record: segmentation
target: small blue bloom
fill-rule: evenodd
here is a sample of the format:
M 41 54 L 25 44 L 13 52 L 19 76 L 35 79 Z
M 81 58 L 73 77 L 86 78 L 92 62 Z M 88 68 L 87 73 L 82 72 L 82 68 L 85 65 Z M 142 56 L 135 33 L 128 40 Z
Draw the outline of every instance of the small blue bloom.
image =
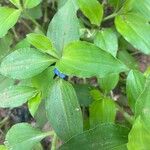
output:
M 67 77 L 66 75 L 60 72 L 59 71 L 56 67 L 54 70 L 54 73 L 61 78 L 64 79 Z

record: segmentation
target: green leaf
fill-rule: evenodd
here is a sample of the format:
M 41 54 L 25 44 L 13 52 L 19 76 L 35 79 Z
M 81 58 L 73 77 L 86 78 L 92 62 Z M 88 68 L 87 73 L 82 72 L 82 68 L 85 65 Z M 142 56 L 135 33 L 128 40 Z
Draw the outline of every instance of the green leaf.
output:
M 21 8 L 21 5 L 20 0 L 9 0 L 10 2 L 16 6 L 16 7 Z
M 96 127 L 98 124 L 103 123 L 107 123 L 111 122 L 113 123 L 115 122 L 116 112 L 117 111 L 116 106 L 114 101 L 108 98 L 102 98 L 101 100 L 95 101 L 91 104 L 90 108 L 89 112 L 90 110 L 90 123 L 91 127 Z
M 27 39 L 26 37 L 25 39 L 24 39 L 20 41 L 15 45 L 14 50 L 20 49 L 23 48 L 30 48 L 30 44 Z
M 47 55 L 40 52 L 36 49 L 30 48 L 23 48 L 15 51 L 10 54 L 5 58 L 3 60 L 0 67 L 0 72 L 5 76 L 16 79 L 24 79 L 32 77 L 40 73 L 46 69 L 49 66 L 56 61 L 56 60 Z
M 39 143 L 33 147 L 33 150 L 43 150 L 42 144 L 40 143 Z
M 125 64 L 131 69 L 139 69 L 139 66 L 137 60 L 126 50 L 122 50 L 118 52 L 118 59 L 120 60 Z
M 53 76 L 54 78 L 54 72 L 53 74 L 54 67 L 49 67 L 51 68 L 48 68 L 40 74 L 32 78 L 31 81 L 33 86 L 37 88 L 35 89 L 37 89 L 42 92 L 42 96 L 43 100 L 45 98 L 47 98 L 49 90 L 49 89 L 52 85 L 54 81 Z
M 30 112 L 33 117 L 34 117 L 34 116 L 36 112 L 37 111 L 42 99 L 41 98 L 41 93 L 38 94 L 34 97 L 28 101 L 28 107 Z
M 44 138 L 49 135 L 47 134 L 49 133 L 44 132 L 46 133 L 40 131 L 39 129 L 33 128 L 30 124 L 24 123 L 21 123 L 14 125 L 8 132 L 6 136 L 5 143 L 9 148 L 9 149 L 18 150 L 32 150 L 33 147 L 37 144 Z
M 40 50 L 42 50 L 42 52 L 45 52 L 57 58 L 59 58 L 59 57 L 56 53 L 56 51 L 55 51 L 51 42 L 47 37 L 41 34 L 31 33 L 27 35 L 27 39 L 29 43 L 35 47 Z
M 147 20 L 139 15 L 134 13 L 126 13 L 128 14 L 121 15 L 116 17 L 115 21 L 116 27 L 119 33 L 130 43 L 136 48 L 146 54 L 150 54 L 150 41 L 149 37 L 150 33 L 150 26 Z
M 71 139 L 61 147 L 60 146 L 60 150 L 76 150 L 78 147 L 78 150 L 127 150 L 126 145 L 126 144 L 128 140 L 128 134 L 129 130 L 126 128 L 118 125 L 110 124 L 112 123 L 107 124 L 103 123 L 105 124 L 101 124 L 95 128 L 84 132 L 85 133 L 80 134 L 76 136 Z
M 117 73 L 122 72 L 128 70 L 128 68 L 122 63 L 117 59 L 115 58 L 110 54 L 104 51 L 92 44 L 87 42 L 83 42 L 79 41 L 80 42 L 73 42 L 67 45 L 64 50 L 63 53 L 62 58 L 57 62 L 56 67 L 59 71 L 65 74 L 73 76 L 83 77 L 87 77 L 98 76 L 103 77 L 108 74 L 113 73 Z
M 0 63 L 2 59 L 7 56 L 11 49 L 11 47 L 9 46 L 11 46 L 13 41 L 11 35 L 7 34 L 9 35 L 7 35 L 2 38 L 0 38 Z
M 0 18 L 0 38 L 6 35 L 9 29 L 13 27 L 16 23 L 21 13 L 21 10 L 17 9 L 10 8 L 6 7 L 0 7 L 0 15 L 1 13 Z
M 55 81 L 49 92 L 49 95 L 46 102 L 46 108 L 48 119 L 51 125 L 54 129 L 57 135 L 64 141 L 68 140 L 69 139 L 73 136 L 77 134 L 82 133 L 83 129 L 83 123 L 82 114 L 78 102 L 76 94 L 71 84 L 70 84 L 65 81 L 60 79 Z
M 0 91 L 0 107 L 2 108 L 6 108 L 10 107 L 11 108 L 18 107 L 25 103 L 30 99 L 36 95 L 38 91 L 34 88 L 22 86 L 14 86 L 7 88 L 2 91 Z
M 116 34 L 115 31 L 114 31 L 110 28 L 106 29 L 103 29 L 99 31 L 96 35 L 95 39 L 94 40 L 95 45 L 108 52 L 114 56 L 115 58 L 117 53 L 118 47 L 118 39 Z
M 113 73 L 115 74 L 111 74 L 107 75 L 103 78 L 98 78 L 98 82 L 100 86 L 100 87 L 103 91 L 107 93 L 114 89 L 116 86 L 119 80 L 119 74 L 117 73 Z
M 147 129 L 147 124 L 145 124 L 145 123 L 140 116 L 139 116 L 136 120 L 129 134 L 129 140 L 127 145 L 128 149 L 128 150 L 132 150 L 136 148 L 136 150 L 148 150 L 150 147 L 150 128 Z
M 80 104 L 80 106 L 87 107 L 91 104 L 92 100 L 90 93 L 90 87 L 91 89 L 90 85 L 86 84 L 76 84 L 72 86 L 74 87 Z
M 150 4 L 150 1 L 148 0 L 141 0 L 143 1 L 139 0 L 135 0 L 133 4 L 133 10 L 139 13 L 145 17 L 147 20 L 148 18 L 148 22 L 150 19 L 150 6 L 149 8 Z
M 6 88 L 14 85 L 15 83 L 15 81 L 14 80 L 1 75 L 0 76 L 0 91 L 1 91 Z
M 0 145 L 0 150 L 8 150 L 6 146 L 2 145 Z
M 137 118 L 138 116 L 144 114 L 142 113 L 147 114 L 147 118 L 149 116 L 150 110 L 150 79 L 149 77 L 146 81 L 145 86 L 143 89 L 142 93 L 141 93 L 136 102 L 135 109 L 135 114 Z
M 76 15 L 76 6 L 73 0 L 68 0 L 63 7 L 60 8 L 54 17 L 49 25 L 47 35 L 53 41 L 56 48 L 59 52 L 61 52 L 66 44 L 70 43 L 72 41 L 78 40 L 80 36 L 79 35 L 79 28 L 80 28 L 78 19 Z M 62 23 L 57 23 L 60 22 Z
M 133 111 L 135 110 L 135 104 L 139 96 L 142 92 L 144 88 L 146 80 L 145 76 L 140 72 L 135 70 L 131 70 L 128 75 L 126 84 L 126 88 L 128 100 L 130 106 Z
M 23 0 L 23 4 L 24 8 L 29 9 L 30 9 L 37 6 L 38 5 L 43 1 L 41 0 Z
M 89 19 L 91 23 L 96 25 L 99 26 L 102 20 L 103 16 L 103 6 L 96 0 L 78 0 L 78 3 L 79 7 L 85 16 Z

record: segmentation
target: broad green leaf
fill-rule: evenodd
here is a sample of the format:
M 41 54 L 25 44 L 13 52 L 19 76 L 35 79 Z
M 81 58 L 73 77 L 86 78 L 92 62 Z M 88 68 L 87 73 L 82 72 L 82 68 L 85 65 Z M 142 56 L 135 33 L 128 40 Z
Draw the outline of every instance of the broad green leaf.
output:
M 111 74 L 107 75 L 103 78 L 98 78 L 98 82 L 100 87 L 104 92 L 108 93 L 109 92 L 115 88 L 119 80 L 119 74 L 117 73 L 113 73 L 115 74 Z
M 29 43 L 35 47 L 40 50 L 42 50 L 42 52 L 45 52 L 57 58 L 59 58 L 59 57 L 56 53 L 56 52 L 53 47 L 52 42 L 45 36 L 41 34 L 31 33 L 27 35 L 27 39 Z
M 131 69 L 137 69 L 138 71 L 139 67 L 137 60 L 126 50 L 120 50 L 118 53 L 118 59 L 120 60 L 125 64 Z
M 16 7 L 21 8 L 21 5 L 20 0 L 9 0 L 10 2 L 16 6 Z
M 127 150 L 126 144 L 128 140 L 128 135 L 129 129 L 126 128 L 121 126 L 109 123 L 105 124 L 104 122 L 104 124 L 100 124 L 100 125 L 93 129 L 88 130 L 83 133 L 76 136 L 71 139 L 59 148 L 61 149 L 59 150 L 76 150 L 78 147 L 78 150 Z
M 51 68 L 48 68 L 40 74 L 32 78 L 31 81 L 33 86 L 37 88 L 35 89 L 37 89 L 42 92 L 42 98 L 47 98 L 47 97 L 49 90 L 49 89 L 52 85 L 54 81 L 53 76 L 54 78 L 54 72 L 53 74 L 54 67 L 49 67 Z
M 28 101 L 30 99 L 36 95 L 38 91 L 34 88 L 29 87 L 17 86 L 13 86 L 6 88 L 2 91 L 0 91 L 0 107 L 3 108 L 9 108 L 9 107 L 11 108 L 18 107 L 22 105 Z
M 122 72 L 128 70 L 128 68 L 121 62 L 110 54 L 92 44 L 87 42 L 83 42 L 79 41 L 80 42 L 73 42 L 67 45 L 64 50 L 63 53 L 62 58 L 57 62 L 56 67 L 59 71 L 65 74 L 73 76 L 83 77 L 87 77 L 98 76 L 103 77 L 108 74 L 113 73 L 117 73 Z
M 65 141 L 69 139 L 73 136 L 77 134 L 82 133 L 83 129 L 83 123 L 82 114 L 78 102 L 76 94 L 71 84 L 66 81 L 60 79 L 55 81 L 49 92 L 49 95 L 46 102 L 46 106 L 47 116 L 50 123 L 53 128 L 58 136 L 64 141 Z
M 72 86 L 74 87 L 80 104 L 80 106 L 87 107 L 91 104 L 92 100 L 90 93 L 90 87 L 91 89 L 90 85 L 86 84 L 76 84 Z
M 28 38 L 26 38 L 22 40 L 15 45 L 14 50 L 15 50 L 23 48 L 30 48 L 30 44 L 27 39 Z
M 44 138 L 49 135 L 48 134 L 48 133 L 40 131 L 39 129 L 35 128 L 33 128 L 30 124 L 24 123 L 20 123 L 18 124 L 17 124 L 11 127 L 11 128 L 8 132 L 6 136 L 5 143 L 9 148 L 9 149 L 16 150 L 32 150 L 33 147 L 37 144 Z
M 28 103 L 28 107 L 30 112 L 33 117 L 34 117 L 34 116 L 36 112 L 37 111 L 42 99 L 41 97 L 41 93 L 38 94 L 34 97 L 29 100 Z
M 147 128 L 147 124 L 145 124 L 145 123 L 140 116 L 136 119 L 136 120 L 129 134 L 129 138 L 128 138 L 129 140 L 127 145 L 128 149 L 129 150 L 134 150 L 136 147 L 136 150 L 148 150 L 150 147 L 150 128 L 147 129 L 146 126 Z
M 96 45 L 102 49 L 108 52 L 114 56 L 115 58 L 117 53 L 118 47 L 118 41 L 117 36 L 115 32 L 116 31 L 114 31 L 110 28 L 107 29 L 103 29 L 99 31 L 96 35 L 95 39 L 94 40 L 95 45 Z
M 33 150 L 43 150 L 42 144 L 40 143 L 39 143 L 33 147 Z
M 79 7 L 85 16 L 89 19 L 91 23 L 96 25 L 99 26 L 102 20 L 103 16 L 103 6 L 97 1 L 99 0 L 78 0 L 78 3 Z
M 150 4 L 150 1 L 148 0 L 135 0 L 133 4 L 133 10 L 140 13 L 142 15 L 146 18 L 147 18 L 149 22 L 150 19 L 150 6 L 149 8 Z
M 135 1 L 136 0 L 125 0 L 123 4 L 123 6 L 120 11 L 121 12 L 118 12 L 123 14 L 129 12 L 133 10 L 133 5 Z
M 114 101 L 108 98 L 102 98 L 101 100 L 95 101 L 90 105 L 90 111 L 89 109 L 90 113 L 89 111 L 90 115 L 90 123 L 91 127 L 96 127 L 98 124 L 103 123 L 107 123 L 111 122 L 113 123 L 115 122 L 116 112 L 117 111 L 116 106 Z
M 42 6 L 44 5 L 41 4 L 39 5 L 38 5 L 35 7 L 31 9 L 28 9 L 26 10 L 27 12 L 32 18 L 37 19 L 41 19 L 42 15 L 43 17 Z M 27 20 L 27 16 L 26 15 L 22 16 L 25 17 Z
M 0 150 L 8 150 L 6 146 L 2 145 L 0 145 Z
M 96 101 L 103 99 L 103 94 L 99 91 L 101 90 L 95 89 L 94 89 L 90 91 L 90 95 L 91 95 L 93 100 Z
M 138 116 L 143 114 L 147 114 L 147 118 L 149 116 L 150 110 L 150 79 L 149 77 L 146 81 L 145 86 L 143 89 L 142 93 L 141 93 L 136 102 L 135 109 L 135 114 L 137 118 Z
M 22 10 L 16 9 L 5 7 L 0 7 L 0 15 L 1 13 L 0 18 L 0 38 L 6 35 L 9 29 L 13 27 L 16 23 L 20 15 L 21 11 Z
M 47 55 L 40 52 L 36 49 L 30 48 L 23 48 L 15 51 L 10 54 L 5 58 L 3 60 L 0 67 L 0 71 L 2 75 L 16 79 L 24 79 L 32 77 L 40 73 L 46 69 L 49 66 L 56 61 L 56 60 Z
M 29 9 L 30 9 L 37 6 L 38 5 L 43 1 L 41 0 L 23 0 L 23 4 L 24 8 Z
M 135 110 L 135 104 L 139 96 L 142 92 L 144 88 L 146 80 L 145 76 L 140 72 L 135 70 L 131 70 L 128 75 L 126 84 L 126 88 L 128 100 L 130 106 L 133 111 Z
M 149 39 L 150 31 L 150 26 L 147 20 L 139 15 L 135 13 L 126 13 L 128 14 L 121 15 L 116 17 L 115 21 L 116 27 L 119 33 L 130 43 L 136 48 L 146 54 L 150 54 L 150 37 Z
M 10 47 L 13 41 L 12 39 L 13 39 L 9 34 L 7 35 L 2 38 L 0 38 L 0 63 L 2 59 L 3 58 L 10 52 L 11 48 L 12 47 Z
M 0 76 L 0 91 L 1 91 L 6 88 L 14 85 L 15 83 L 15 81 L 14 80 L 1 75 Z
M 76 6 L 73 0 L 68 0 L 63 7 L 60 8 L 54 17 L 49 25 L 47 35 L 53 41 L 56 48 L 59 52 L 63 52 L 62 51 L 64 47 L 64 46 L 72 41 L 78 40 L 80 36 L 79 35 L 79 28 L 80 28 L 78 19 L 76 15 Z M 59 23 L 60 22 L 62 23 Z

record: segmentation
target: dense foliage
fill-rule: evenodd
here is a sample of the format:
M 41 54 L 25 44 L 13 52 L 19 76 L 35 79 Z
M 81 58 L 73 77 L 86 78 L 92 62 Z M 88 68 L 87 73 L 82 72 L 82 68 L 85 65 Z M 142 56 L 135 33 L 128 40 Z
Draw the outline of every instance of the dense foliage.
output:
M 6 135 L 4 145 L 0 145 L 0 150 L 42 150 L 41 140 L 48 136 L 52 139 L 51 146 L 52 150 L 60 149 L 61 150 L 150 150 L 150 71 L 149 67 L 144 73 L 140 71 L 139 65 L 134 56 L 135 53 L 150 55 L 150 0 L 144 0 L 63 0 L 10 0 L 3 3 L 0 9 L 0 59 L 1 63 L 0 68 L 0 108 L 8 109 L 10 110 L 23 105 L 27 105 L 30 113 L 35 120 L 35 126 L 28 123 L 19 123 L 12 126 L 8 131 Z M 47 121 L 51 127 L 49 131 L 42 130 Z M 25 26 L 26 30 L 23 35 L 18 31 L 20 27 Z M 56 12 L 53 17 L 50 14 L 50 5 Z

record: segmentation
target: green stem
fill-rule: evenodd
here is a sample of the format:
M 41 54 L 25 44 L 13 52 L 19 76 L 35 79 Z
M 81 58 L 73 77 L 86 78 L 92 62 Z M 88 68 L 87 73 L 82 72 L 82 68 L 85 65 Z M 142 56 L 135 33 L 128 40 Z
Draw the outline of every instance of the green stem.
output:
M 55 132 L 53 138 L 52 143 L 51 150 L 56 150 L 57 143 L 57 139 L 58 139 L 56 134 Z
M 134 121 L 134 118 L 126 112 L 125 112 L 123 108 L 117 104 L 117 106 L 118 110 L 119 110 L 127 121 L 132 125 Z
M 118 14 L 119 13 L 114 13 L 110 15 L 105 17 L 103 20 L 103 22 L 113 18 L 117 16 Z

